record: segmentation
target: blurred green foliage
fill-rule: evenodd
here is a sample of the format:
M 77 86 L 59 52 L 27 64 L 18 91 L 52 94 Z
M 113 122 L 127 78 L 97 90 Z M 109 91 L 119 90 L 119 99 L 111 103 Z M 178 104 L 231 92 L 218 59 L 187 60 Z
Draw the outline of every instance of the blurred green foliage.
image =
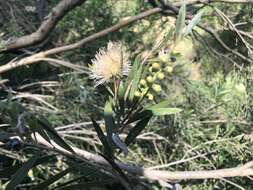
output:
M 146 75 L 155 75 L 152 69 L 156 67 L 153 63 L 158 63 L 161 68 L 165 70 L 164 63 L 172 67 L 171 73 L 161 70 L 165 75 L 162 80 L 155 80 L 161 89 L 154 88 L 152 92 L 153 100 L 144 99 L 144 103 L 159 102 L 165 99 L 170 103 L 170 107 L 179 107 L 184 110 L 179 114 L 152 118 L 149 124 L 142 132 L 143 136 L 136 139 L 129 147 L 128 157 L 119 156 L 119 160 L 146 166 L 160 166 L 166 170 L 175 171 L 230 168 L 237 166 L 251 160 L 253 156 L 252 135 L 252 124 L 253 120 L 252 99 L 253 92 L 252 81 L 253 67 L 247 63 L 225 50 L 209 35 L 197 29 L 187 38 L 191 43 L 184 41 L 182 46 L 169 53 L 170 57 L 169 61 L 161 64 L 158 59 L 158 52 L 154 52 L 151 59 L 147 60 Z M 103 130 L 105 126 L 99 121 L 103 119 L 105 99 L 105 88 L 94 88 L 94 84 L 85 72 L 74 72 L 66 68 L 52 66 L 45 62 L 41 62 L 30 66 L 13 70 L 2 75 L 2 79 L 9 79 L 8 83 L 2 85 L 0 94 L 3 104 L 9 101 L 14 101 L 36 116 L 44 116 L 60 134 L 66 142 L 92 152 L 101 152 L 102 148 L 89 117 L 96 119 Z M 87 0 L 84 4 L 67 14 L 58 24 L 41 49 L 42 50 L 75 42 L 89 35 L 102 30 L 129 16 L 133 16 L 150 7 L 146 1 L 142 0 L 123 1 L 109 0 L 105 1 L 97 0 Z M 161 31 L 174 31 L 173 19 L 167 18 L 160 15 L 154 15 L 86 45 L 79 49 L 54 56 L 58 58 L 87 67 L 99 48 L 105 46 L 108 41 L 123 41 L 129 48 L 132 60 L 137 57 L 142 57 L 145 52 L 149 52 L 157 41 Z M 79 184 L 92 188 L 99 185 L 112 190 L 116 182 L 112 176 L 88 165 L 79 166 L 74 160 L 56 156 L 52 159 L 30 170 L 23 180 L 20 188 L 28 188 L 40 184 L 54 176 L 55 182 L 48 189 L 59 189 L 63 187 L 80 189 Z M 8 2 L 0 9 L 5 16 L 0 19 L 1 23 L 0 36 L 5 40 L 34 32 L 40 23 L 35 13 L 24 8 L 28 6 L 35 7 L 35 1 L 25 0 L 12 2 Z M 34 149 L 30 148 L 20 151 L 8 151 L 7 155 L 1 148 L 0 155 L 0 188 L 4 189 L 15 172 L 21 165 L 29 160 L 34 152 L 41 151 L 41 156 L 49 154 L 47 150 Z M 236 50 L 246 56 L 250 55 L 247 50 L 236 34 L 227 27 L 211 6 L 204 6 L 205 11 L 201 21 L 216 29 L 221 38 L 231 49 Z M 240 177 L 226 180 L 192 180 L 179 182 L 184 190 L 229 189 L 238 189 L 233 183 L 237 184 L 246 189 L 252 189 L 252 179 Z M 241 31 L 252 33 L 252 5 L 226 4 L 213 4 L 230 17 L 233 23 L 241 23 L 238 27 Z M 4 107 L 0 107 L 1 115 L 1 124 L 11 124 L 15 126 L 18 118 L 16 110 L 10 110 L 9 116 Z M 23 52 L 11 52 L 7 54 L 0 54 L 0 61 L 3 65 L 18 56 L 24 56 Z M 0 142 L 7 142 L 9 126 L 2 125 L 0 135 Z M 18 97 L 19 93 L 39 94 L 46 103 L 37 98 Z M 162 48 L 170 50 L 172 38 L 167 38 Z M 160 185 L 152 183 L 152 189 L 163 189 Z M 197 10 L 201 6 L 188 6 L 188 10 Z M 48 9 L 52 8 L 57 2 L 50 1 Z M 252 38 L 245 37 L 248 43 L 252 46 Z M 73 125 L 60 130 L 59 126 Z M 173 162 L 186 159 L 179 164 Z M 9 175 L 2 174 L 9 169 Z M 16 119 L 12 118 L 10 114 L 14 114 Z M 141 86 L 137 86 L 137 90 L 141 90 Z M 176 57 L 175 62 L 170 59 Z M 170 163 L 169 167 L 163 166 Z M 32 47 L 29 51 L 35 51 Z

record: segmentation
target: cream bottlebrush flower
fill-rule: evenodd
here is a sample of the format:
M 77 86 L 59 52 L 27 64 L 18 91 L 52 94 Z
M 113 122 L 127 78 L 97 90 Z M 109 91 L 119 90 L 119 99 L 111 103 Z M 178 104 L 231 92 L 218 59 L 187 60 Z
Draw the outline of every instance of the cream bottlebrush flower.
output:
M 110 42 L 107 44 L 107 48 L 101 48 L 96 54 L 94 59 L 92 59 L 92 64 L 93 64 L 90 69 L 90 78 L 94 80 L 95 80 L 95 86 L 97 86 L 107 82 L 109 82 L 112 77 L 118 77 L 127 76 L 129 72 L 130 68 L 129 55 L 125 48 L 121 43 L 117 42 Z

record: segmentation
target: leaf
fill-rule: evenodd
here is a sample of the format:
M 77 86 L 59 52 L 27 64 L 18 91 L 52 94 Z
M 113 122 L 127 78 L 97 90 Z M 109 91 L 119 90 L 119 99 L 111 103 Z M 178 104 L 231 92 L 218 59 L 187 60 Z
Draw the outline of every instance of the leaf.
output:
M 120 81 L 119 86 L 118 93 L 119 105 L 121 114 L 123 114 L 125 107 L 125 101 L 124 97 L 125 91 L 127 89 L 125 89 L 123 81 Z
M 151 118 L 152 116 L 153 115 L 149 116 L 148 116 L 139 121 L 129 132 L 129 133 L 125 140 L 125 143 L 127 146 L 135 140 L 135 139 L 146 126 Z
M 106 155 L 111 156 L 112 154 L 112 146 L 111 148 L 110 144 L 107 139 L 100 127 L 95 120 L 91 119 L 94 127 L 98 136 L 98 137 L 103 145 L 104 147 L 104 151 Z
M 125 89 L 124 88 L 124 84 L 121 80 L 119 84 L 118 95 L 119 99 L 124 99 L 124 95 Z
M 122 141 L 119 136 L 118 134 L 113 133 L 112 136 L 112 140 L 115 145 L 116 146 L 124 153 L 125 157 L 126 157 L 128 153 L 128 149 L 125 143 L 123 142 Z
M 34 117 L 34 118 L 30 120 L 29 125 L 29 129 L 30 127 L 31 131 L 35 133 L 36 132 L 40 134 L 47 142 L 51 144 L 50 138 L 41 125 L 38 124 L 38 119 Z
M 46 119 L 42 116 L 38 118 L 38 124 L 42 126 L 43 128 L 47 133 L 50 138 L 57 144 L 63 148 L 73 153 L 75 153 L 71 147 L 60 137 L 56 131 Z
M 33 187 L 31 190 L 39 190 L 48 189 L 49 186 L 60 179 L 61 178 L 72 171 L 77 169 L 77 167 L 75 166 L 73 167 L 67 168 L 67 169 L 53 176 L 52 176 L 46 180 L 39 184 Z
M 133 71 L 131 78 L 132 78 L 132 84 L 129 94 L 129 100 L 132 101 L 134 97 L 134 94 L 138 87 L 139 81 L 141 77 L 142 71 L 142 65 L 138 59 L 136 59 L 134 64 L 133 67 L 134 68 Z
M 193 28 L 200 22 L 201 18 L 202 15 L 204 11 L 202 10 L 200 11 L 195 15 L 186 28 L 186 30 L 184 34 L 185 36 L 191 33 Z
M 6 177 L 5 178 L 10 176 L 14 174 L 19 169 L 23 166 L 22 165 L 21 163 L 17 163 L 14 165 L 9 167 L 3 168 L 5 169 L 0 170 L 0 178 Z M 40 164 L 53 158 L 55 156 L 53 155 L 48 155 L 50 156 L 45 156 L 38 158 L 35 164 L 33 165 L 35 166 Z
M 182 109 L 178 108 L 170 108 L 166 107 L 172 102 L 169 100 L 165 100 L 167 101 L 163 101 L 157 104 L 146 107 L 145 110 L 148 110 L 152 112 L 152 114 L 157 116 L 166 115 L 174 114 L 178 113 L 182 111 Z
M 112 160 L 104 155 L 100 154 L 104 159 L 108 161 L 108 162 L 112 167 L 115 171 L 117 171 L 122 178 L 130 185 L 131 185 L 131 183 L 127 176 L 126 175 L 122 170 L 117 164 L 114 160 Z
M 170 103 L 171 105 L 171 100 L 167 100 L 163 101 L 157 104 L 149 106 L 148 106 L 144 109 L 149 109 L 162 108 L 166 108 Z
M 34 156 L 25 163 L 24 164 L 21 168 L 19 168 L 12 178 L 10 182 L 7 184 L 6 189 L 7 190 L 11 190 L 15 189 L 15 188 L 19 183 L 23 181 L 23 180 L 27 175 L 28 171 L 32 168 L 39 157 L 39 155 L 36 155 Z
M 144 118 L 144 117 L 148 116 L 152 116 L 152 112 L 149 110 L 143 110 L 143 111 L 135 113 L 134 114 L 134 115 L 129 118 L 126 123 L 127 124 L 129 124 Z
M 110 184 L 111 181 L 105 180 L 101 180 L 99 181 L 93 181 L 81 183 L 72 185 L 66 186 L 62 188 L 57 189 L 60 190 L 69 190 L 84 189 L 88 189 L 92 187 L 98 187 L 100 188 L 104 186 L 102 185 Z
M 108 140 L 111 141 L 112 133 L 114 132 L 115 128 L 115 124 L 113 118 L 113 112 L 112 105 L 111 101 L 107 101 L 105 104 L 104 111 L 104 117 L 106 129 Z
M 8 167 L 5 168 L 0 170 L 0 178 L 7 178 L 14 174 L 22 165 L 20 164 L 15 164 L 15 165 Z
M 179 11 L 178 17 L 176 21 L 176 27 L 175 32 L 176 36 L 176 40 L 181 38 L 182 36 L 183 31 L 185 27 L 186 11 L 186 5 L 184 0 L 183 3 Z
M 182 109 L 178 108 L 151 108 L 153 109 L 149 108 L 148 110 L 152 111 L 153 115 L 159 116 L 168 115 L 174 114 L 178 113 L 182 111 Z

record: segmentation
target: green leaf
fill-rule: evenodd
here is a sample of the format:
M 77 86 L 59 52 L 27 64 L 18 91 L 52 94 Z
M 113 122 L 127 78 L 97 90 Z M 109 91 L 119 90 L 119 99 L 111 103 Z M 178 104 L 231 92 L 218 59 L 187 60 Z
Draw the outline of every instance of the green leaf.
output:
M 143 110 L 143 111 L 135 113 L 134 114 L 134 115 L 129 118 L 128 119 L 126 123 L 127 124 L 129 124 L 144 118 L 144 117 L 148 116 L 152 116 L 152 112 L 149 110 Z
M 128 153 L 128 149 L 125 143 L 123 142 L 122 141 L 119 136 L 118 134 L 114 133 L 113 132 L 112 139 L 112 140 L 115 146 L 119 148 L 124 154 L 125 156 L 126 157 Z
M 14 165 L 9 167 L 3 168 L 5 169 L 0 170 L 0 178 L 6 177 L 5 178 L 10 176 L 14 174 L 16 172 L 17 172 L 18 169 L 22 167 L 22 164 L 21 163 L 17 163 Z M 47 161 L 53 158 L 55 156 L 53 155 L 48 155 L 50 156 L 45 156 L 38 158 L 35 164 L 33 165 L 35 166 Z
M 127 89 L 125 89 L 123 81 L 120 81 L 118 92 L 119 105 L 121 114 L 123 114 L 125 107 L 125 98 L 124 100 L 125 90 Z
M 126 175 L 122 170 L 117 164 L 116 162 L 115 164 L 115 161 L 109 158 L 104 155 L 100 154 L 103 158 L 105 158 L 115 171 L 117 171 L 122 178 L 130 185 L 131 185 L 131 183 L 127 176 Z
M 111 157 L 112 155 L 112 146 L 111 148 L 110 144 L 107 139 L 102 130 L 95 120 L 91 119 L 94 127 L 98 136 L 98 137 L 103 145 L 104 146 L 104 150 L 105 154 Z
M 112 181 L 105 180 L 101 180 L 99 181 L 93 181 L 81 183 L 72 185 L 66 186 L 62 188 L 56 189 L 59 190 L 68 190 L 83 189 L 88 189 L 92 187 L 98 187 L 100 188 L 107 184 L 110 184 L 111 182 Z
M 7 184 L 6 189 L 7 190 L 11 190 L 15 189 L 15 188 L 19 183 L 23 181 L 23 180 L 27 175 L 28 171 L 33 167 L 39 157 L 39 155 L 36 155 L 30 159 L 25 163 L 24 164 L 21 168 L 19 168 L 12 178 L 10 182 Z
M 182 36 L 183 31 L 185 27 L 186 11 L 186 5 L 184 0 L 183 3 L 179 11 L 178 17 L 176 23 L 176 27 L 175 32 L 176 36 L 176 40 L 181 38 Z
M 119 84 L 118 95 L 119 99 L 124 99 L 124 92 L 125 94 L 124 84 L 121 80 Z
M 36 132 L 40 134 L 47 142 L 51 144 L 50 138 L 41 125 L 38 124 L 38 119 L 34 117 L 34 118 L 31 119 L 29 123 L 29 127 L 31 130 L 31 131 L 35 133 Z
M 191 33 L 193 28 L 200 22 L 202 14 L 203 14 L 203 10 L 200 11 L 195 15 L 186 28 L 186 30 L 184 34 L 185 36 Z
M 108 141 L 111 141 L 112 133 L 113 133 L 115 129 L 115 125 L 113 117 L 112 101 L 111 103 L 111 101 L 107 101 L 105 104 L 104 111 L 104 117 L 106 129 L 108 139 L 110 140 Z
M 167 100 L 163 101 L 157 104 L 149 106 L 148 106 L 144 109 L 149 109 L 162 108 L 166 108 L 170 103 L 171 105 L 171 100 Z
M 32 190 L 39 190 L 48 189 L 49 186 L 60 179 L 67 174 L 73 171 L 75 171 L 79 168 L 77 167 L 81 165 L 80 164 L 76 164 L 78 165 L 68 168 L 65 170 L 53 176 L 52 176 L 46 180 L 39 184 L 33 187 Z
M 22 165 L 20 164 L 15 164 L 15 165 L 8 167 L 5 168 L 0 170 L 0 178 L 7 178 L 14 174 Z
M 153 115 L 149 116 L 148 116 L 139 121 L 129 132 L 129 133 L 125 140 L 125 143 L 127 146 L 135 140 L 135 139 L 146 126 L 151 118 L 152 116 Z
M 57 144 L 63 148 L 73 153 L 75 153 L 71 147 L 60 137 L 56 131 L 47 120 L 47 119 L 42 116 L 38 118 L 38 124 L 42 126 L 40 127 L 44 127 L 43 128 L 47 133 L 50 138 Z
M 153 115 L 159 116 L 168 115 L 174 114 L 178 113 L 182 111 L 182 109 L 178 108 L 149 108 L 148 110 L 152 111 Z
M 133 67 L 133 76 L 131 76 L 132 81 L 132 85 L 129 93 L 129 100 L 131 101 L 133 100 L 135 91 L 138 89 L 138 85 L 142 74 L 142 65 L 138 59 L 136 59 L 134 64 Z

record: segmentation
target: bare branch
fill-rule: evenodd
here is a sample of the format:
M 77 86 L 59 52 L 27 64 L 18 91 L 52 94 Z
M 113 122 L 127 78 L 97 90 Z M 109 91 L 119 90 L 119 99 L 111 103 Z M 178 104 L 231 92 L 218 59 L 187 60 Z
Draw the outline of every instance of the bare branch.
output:
M 144 18 L 154 14 L 163 12 L 164 10 L 161 8 L 157 7 L 143 12 L 126 20 L 121 21 L 113 26 L 91 35 L 77 42 L 72 44 L 54 48 L 46 51 L 37 53 L 28 57 L 24 58 L 20 60 L 15 60 L 2 66 L 0 66 L 0 74 L 12 69 L 22 66 L 27 65 L 38 62 L 43 58 L 44 58 L 50 55 L 72 50 L 79 48 L 83 46 L 87 43 L 93 41 L 106 35 L 112 32 L 114 32 L 124 27 L 128 26 L 128 25 Z M 214 37 L 223 47 L 223 48 L 249 63 L 252 63 L 253 61 L 252 59 L 248 58 L 236 51 L 231 49 L 221 40 L 219 36 L 214 30 L 209 27 L 202 25 L 197 25 L 202 29 L 204 30 Z M 221 2 L 230 3 L 235 2 L 232 0 L 213 0 L 210 2 Z M 207 1 L 201 0 L 203 1 L 189 1 L 188 4 L 201 3 L 207 3 L 211 1 Z M 242 1 L 236 1 L 238 3 L 249 3 L 253 2 L 253 0 L 244 0 L 246 1 L 240 0 Z M 183 3 L 174 3 L 173 6 L 179 6 Z M 172 10 L 173 13 L 177 9 L 178 11 L 178 8 L 177 8 Z M 188 15 L 187 18 L 192 18 L 191 15 Z
M 118 30 L 121 28 L 128 26 L 128 25 L 146 17 L 147 17 L 156 13 L 158 13 L 163 9 L 159 8 L 155 8 L 146 11 L 137 15 L 126 20 L 123 20 L 113 26 L 110 27 L 97 33 L 91 35 L 75 43 L 69 45 L 58 47 L 42 52 L 29 56 L 20 60 L 15 60 L 9 63 L 2 66 L 0 66 L 0 73 L 2 73 L 15 68 L 22 66 L 31 64 L 37 62 L 39 62 L 41 59 L 53 54 L 61 53 L 67 51 L 73 50 L 81 47 L 87 43 L 93 41 L 106 35 L 110 33 Z
M 118 166 L 122 169 L 130 173 L 135 175 L 142 176 L 147 179 L 154 180 L 159 180 L 166 181 L 172 180 L 207 179 L 216 179 L 233 177 L 237 177 L 252 176 L 253 174 L 253 169 L 251 168 L 253 165 L 253 160 L 243 165 L 232 168 L 223 169 L 215 170 L 190 171 L 177 171 L 173 172 L 149 169 L 144 168 L 127 164 L 121 162 L 117 162 Z M 95 154 L 89 152 L 75 147 L 71 148 L 76 152 L 74 154 L 62 148 L 53 142 L 49 143 L 43 139 L 40 135 L 36 134 L 36 138 L 37 142 L 45 146 L 51 150 L 56 151 L 62 154 L 77 158 L 83 160 L 100 165 L 108 167 L 112 167 L 110 165 L 102 156 Z
M 61 18 L 65 15 L 71 10 L 75 7 L 83 3 L 86 0 L 61 0 L 57 6 L 53 8 L 52 12 L 46 17 L 45 18 L 41 25 L 36 32 L 33 33 L 22 37 L 11 40 L 8 40 L 2 43 L 0 48 L 0 52 L 5 51 L 27 47 L 38 43 L 42 41 L 47 38 L 48 35 L 53 29 Z

